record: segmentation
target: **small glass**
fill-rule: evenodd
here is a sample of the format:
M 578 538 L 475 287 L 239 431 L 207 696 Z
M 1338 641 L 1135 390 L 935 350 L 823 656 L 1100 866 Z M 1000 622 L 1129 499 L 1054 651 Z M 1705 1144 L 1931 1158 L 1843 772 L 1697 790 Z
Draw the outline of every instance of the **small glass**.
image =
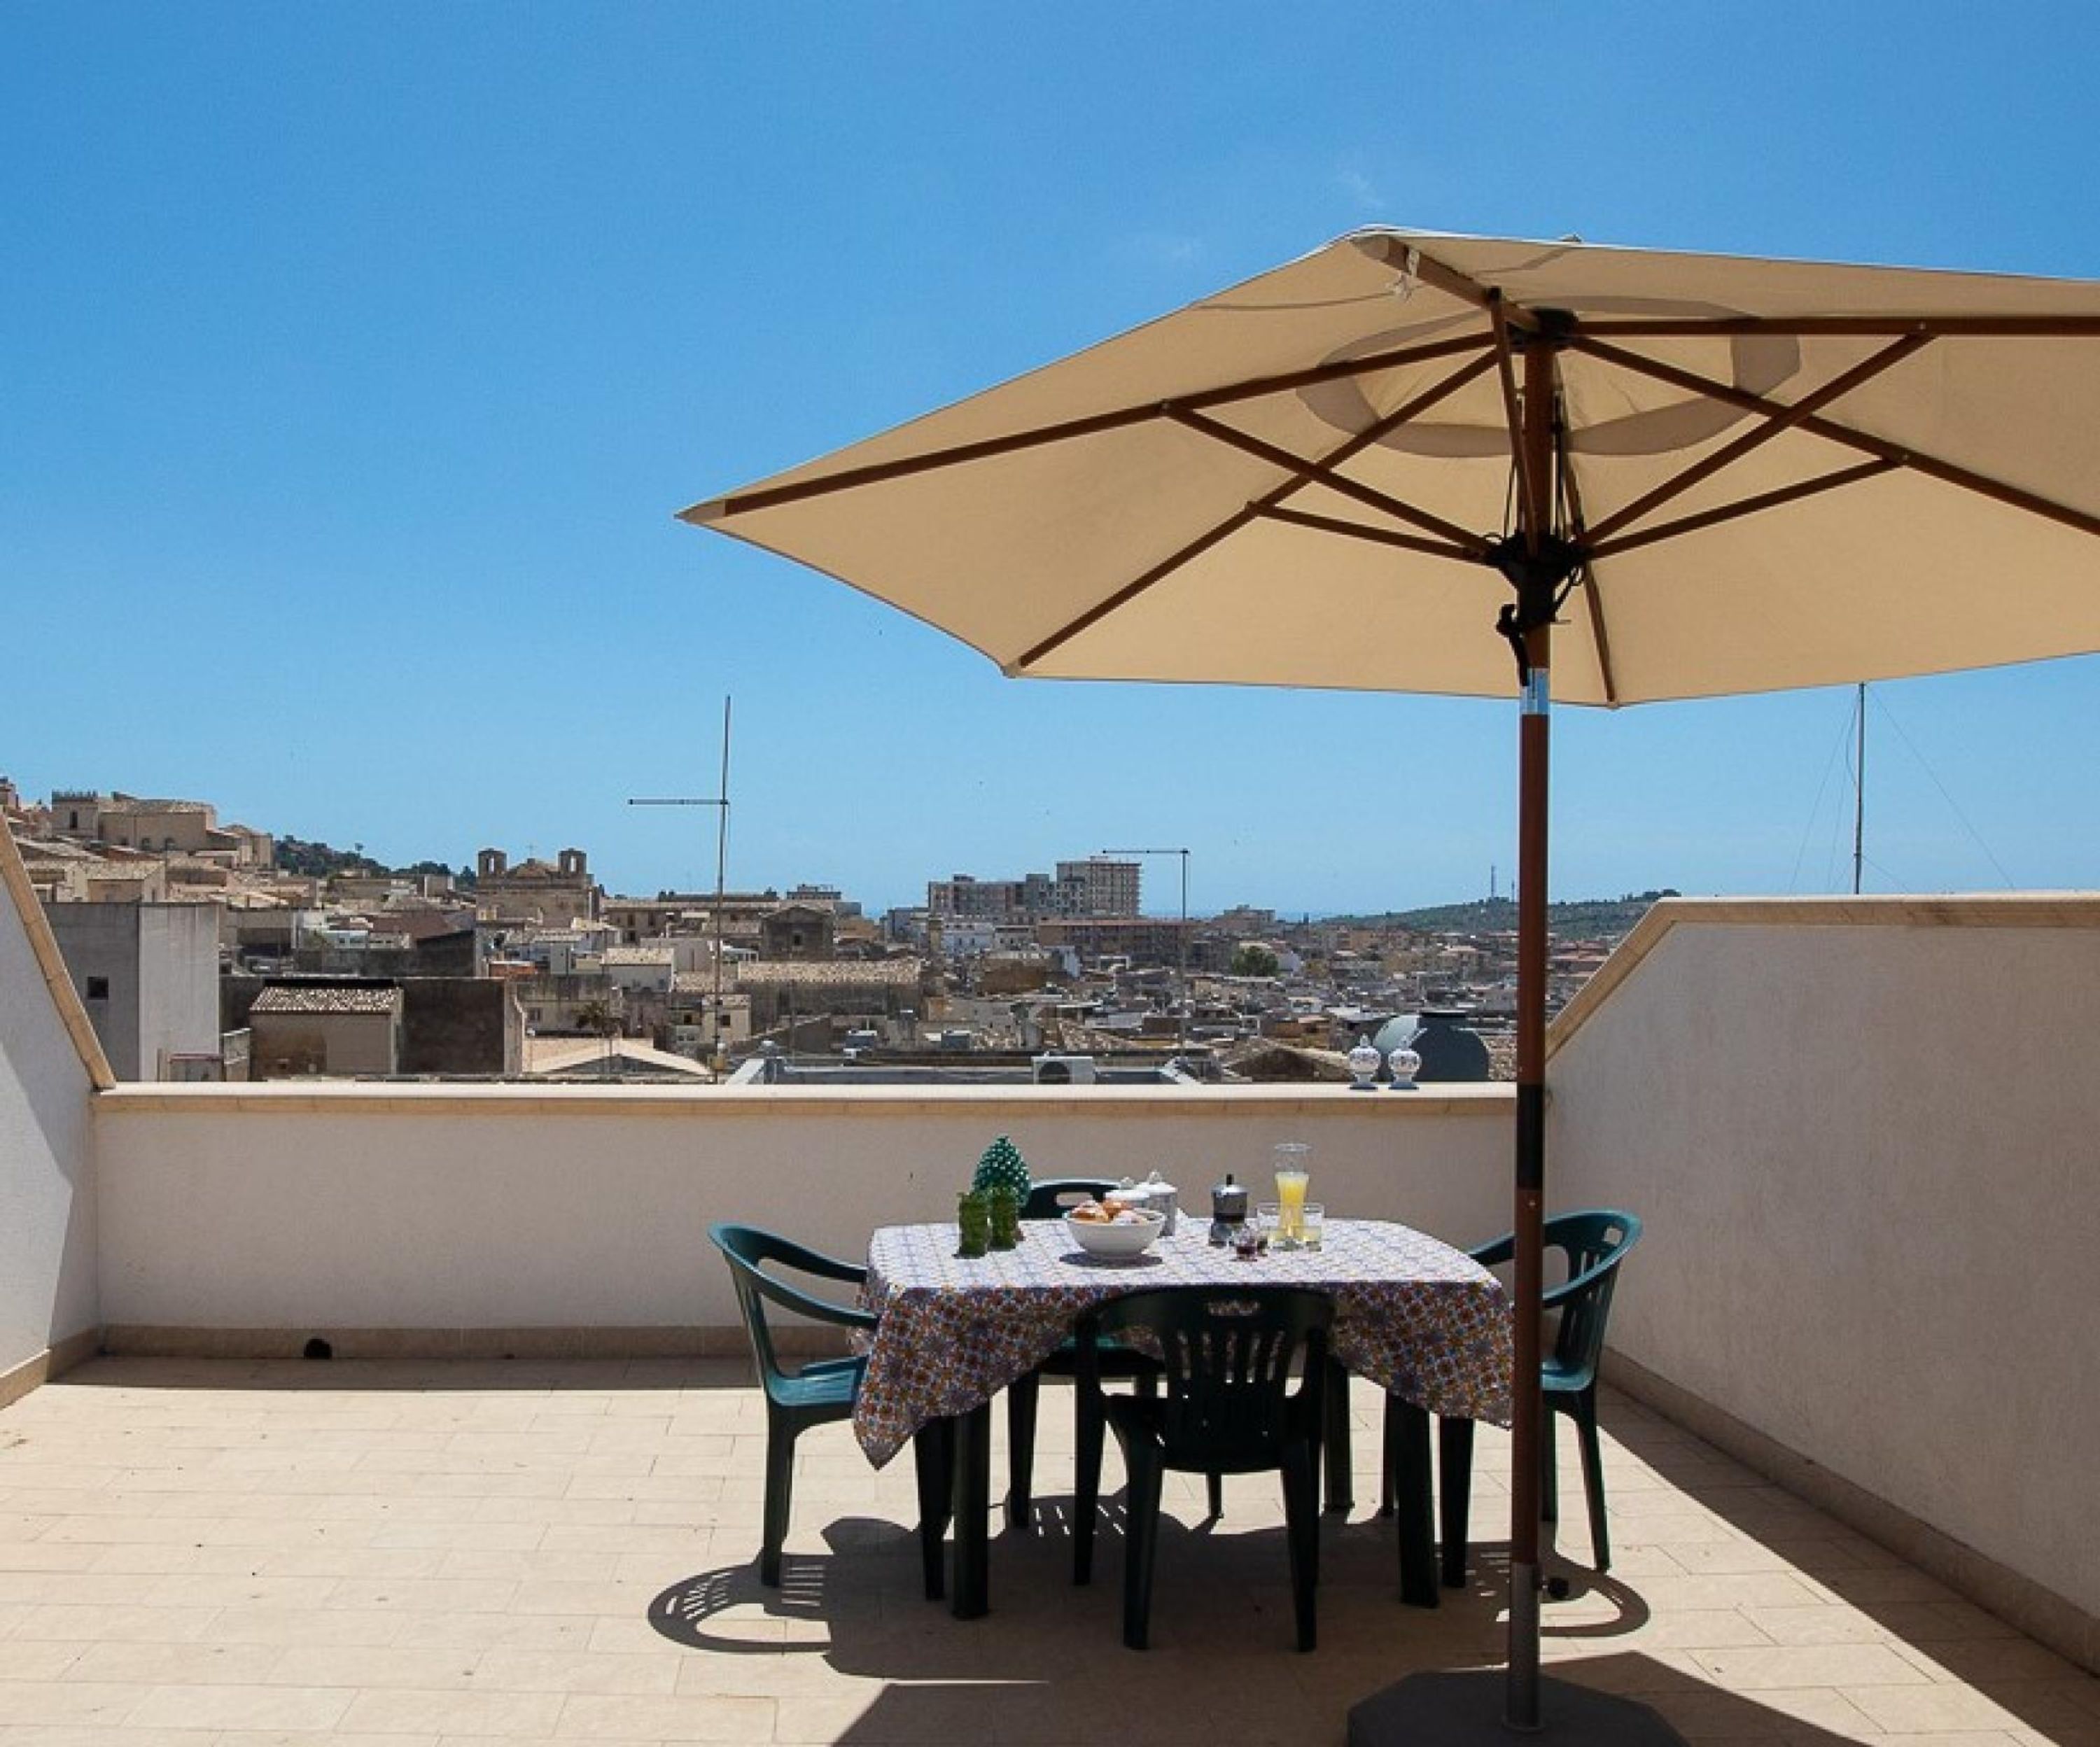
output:
M 1320 1251 L 1323 1246 L 1325 1205 L 1308 1202 L 1304 1207 L 1300 1230 L 1301 1246 L 1307 1251 Z
M 1233 1252 L 1239 1260 L 1253 1260 L 1263 1253 L 1267 1245 L 1267 1238 L 1261 1218 L 1257 1213 L 1242 1222 L 1234 1230 L 1233 1242 Z
M 991 1232 L 990 1206 L 986 1196 L 970 1191 L 960 1195 L 958 1207 L 959 1257 L 972 1259 L 985 1256 L 990 1249 Z
M 1021 1238 L 1019 1198 L 1009 1189 L 992 1189 L 986 1197 L 989 1228 L 989 1246 L 992 1251 L 1009 1251 L 1017 1247 Z

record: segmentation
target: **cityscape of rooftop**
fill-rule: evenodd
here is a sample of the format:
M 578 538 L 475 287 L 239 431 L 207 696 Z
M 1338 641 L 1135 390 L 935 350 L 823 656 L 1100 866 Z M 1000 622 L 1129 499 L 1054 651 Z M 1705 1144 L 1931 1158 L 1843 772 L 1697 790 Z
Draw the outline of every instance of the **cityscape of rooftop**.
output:
M 15 659 L 0 698 L 0 767 L 37 795 L 99 774 L 400 863 L 579 841 L 621 890 L 707 885 L 713 844 L 702 823 L 629 810 L 629 795 L 703 793 L 717 766 L 719 698 L 738 698 L 734 860 L 743 883 L 833 880 L 880 908 L 910 902 L 933 862 L 999 876 L 1118 843 L 1193 844 L 1191 905 L 1335 914 L 1457 900 L 1514 862 L 1507 721 L 1481 703 L 1233 688 L 1008 683 L 973 652 L 792 567 L 677 528 L 669 512 L 695 495 L 920 412 L 1365 223 L 2069 274 L 2092 273 L 2100 192 L 2085 175 L 2082 67 L 2100 51 L 2093 9 L 2065 3 L 1998 15 L 1970 55 L 1926 50 L 1968 34 L 1958 6 L 1604 7 L 1563 65 L 1484 55 L 1467 15 L 1342 4 L 1308 20 L 1229 5 L 1198 48 L 1175 14 L 898 7 L 875 15 L 712 9 L 705 24 L 646 7 L 535 14 L 500 32 L 445 12 L 140 14 L 113 36 L 71 8 L 15 9 L 0 28 L 0 146 L 14 170 L 0 330 L 15 336 L 0 425 L 0 524 Z M 1557 763 L 1556 890 L 1807 893 L 1847 889 L 1844 690 L 1566 717 Z M 2086 743 L 2100 715 L 2100 665 L 2089 657 L 2029 671 L 1910 680 L 1875 688 L 1870 891 L 2078 887 L 2100 856 L 2100 816 L 2028 750 Z M 1480 115 L 1526 115 L 1528 152 L 1479 149 Z M 1785 68 L 1743 112 L 1738 68 Z

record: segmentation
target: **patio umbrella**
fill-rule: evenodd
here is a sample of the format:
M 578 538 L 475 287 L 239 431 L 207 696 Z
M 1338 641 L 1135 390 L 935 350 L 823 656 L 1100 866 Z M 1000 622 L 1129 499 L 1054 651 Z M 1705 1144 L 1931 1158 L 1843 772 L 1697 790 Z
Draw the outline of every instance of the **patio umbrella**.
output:
M 1014 677 L 1218 682 L 1505 696 L 1520 699 L 1519 1012 L 1515 1151 L 1516 1360 L 1509 1661 L 1504 1718 L 1517 1728 L 1538 1725 L 1538 1348 L 1543 1190 L 1549 699 L 1609 707 L 1927 673 L 2100 650 L 2100 284 L 1658 252 L 1383 229 L 1367 230 L 1052 365 L 751 487 L 691 506 L 682 518 L 800 560 L 964 640 Z M 1595 1719 L 1586 1700 L 1553 1683 L 1555 1732 L 1636 1740 L 1637 1718 Z M 1413 1696 L 1410 1739 L 1433 1740 L 1476 1700 L 1446 1687 Z

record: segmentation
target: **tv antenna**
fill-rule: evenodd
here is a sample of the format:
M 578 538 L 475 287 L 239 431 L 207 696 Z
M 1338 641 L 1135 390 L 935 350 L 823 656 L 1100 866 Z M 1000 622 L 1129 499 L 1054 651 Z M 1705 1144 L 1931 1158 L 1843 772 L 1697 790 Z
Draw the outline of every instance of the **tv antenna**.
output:
M 725 696 L 719 793 L 714 797 L 629 797 L 628 805 L 713 807 L 717 812 L 717 876 L 712 915 L 713 963 L 712 1037 L 710 1040 L 709 1058 L 718 1078 L 727 1065 L 722 1039 L 726 1016 L 723 1004 L 724 944 L 726 842 L 730 808 L 729 789 L 732 698 Z

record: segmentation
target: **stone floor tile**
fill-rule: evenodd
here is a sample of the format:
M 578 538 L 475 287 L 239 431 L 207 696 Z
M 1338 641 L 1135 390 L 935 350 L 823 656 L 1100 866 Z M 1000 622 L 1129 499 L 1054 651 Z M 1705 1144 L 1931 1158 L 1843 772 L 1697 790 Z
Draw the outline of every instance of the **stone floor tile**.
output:
M 557 1736 L 561 1740 L 646 1740 L 663 1741 L 763 1742 L 773 1740 L 777 1701 L 770 1698 L 576 1694 L 562 1700 Z
M 1726 1648 L 1692 1652 L 1692 1658 L 1711 1682 L 1737 1692 L 1818 1687 L 1837 1687 L 1917 1684 L 1932 1677 L 1889 1645 L 1872 1643 L 1819 1644 Z
M 126 1720 L 152 1726 L 193 1729 L 328 1730 L 343 1717 L 355 1695 L 346 1689 L 246 1685 L 199 1685 L 163 1684 L 148 1688 Z
M 527 1739 L 552 1733 L 564 1701 L 556 1694 L 380 1688 L 357 1692 L 341 1719 L 343 1729 L 384 1734 L 409 1732 Z

